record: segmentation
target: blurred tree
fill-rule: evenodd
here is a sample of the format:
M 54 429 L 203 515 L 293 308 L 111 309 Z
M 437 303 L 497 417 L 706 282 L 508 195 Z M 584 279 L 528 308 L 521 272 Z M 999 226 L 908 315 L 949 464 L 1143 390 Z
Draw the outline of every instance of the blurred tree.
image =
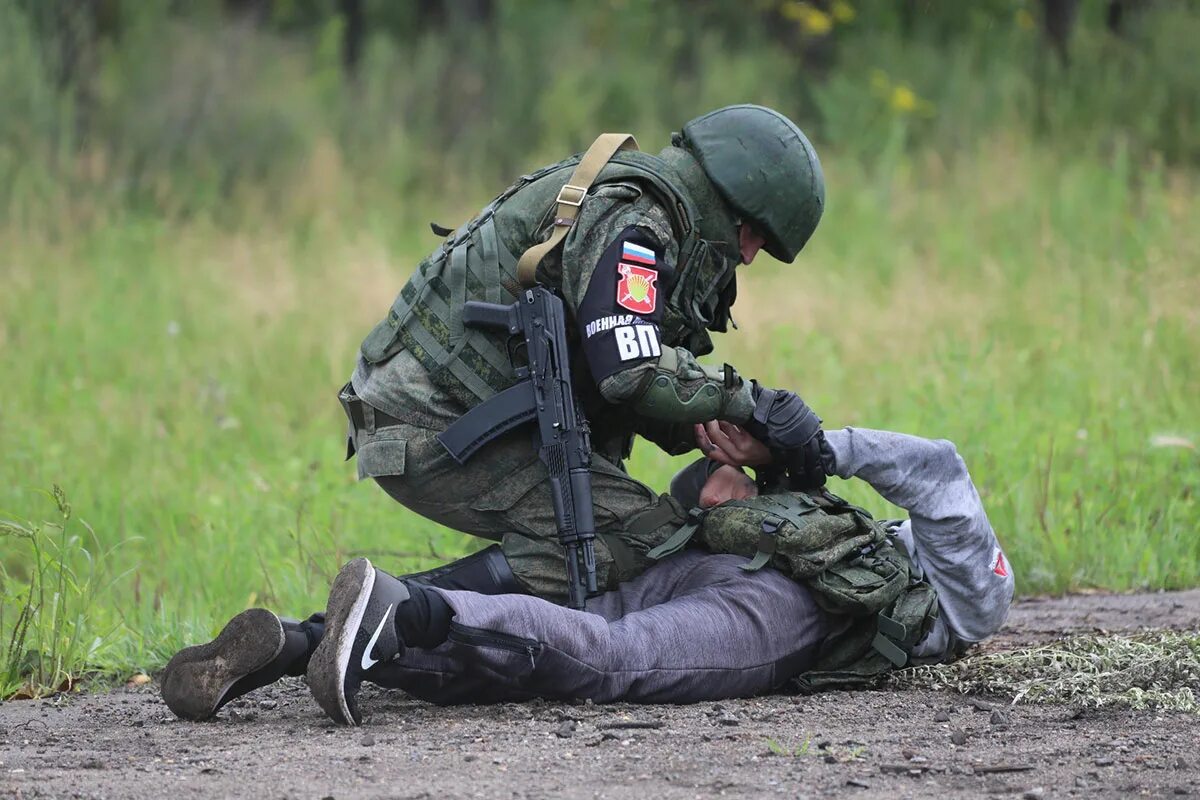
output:
M 256 26 L 262 26 L 271 20 L 275 0 L 224 0 L 224 7 L 230 15 Z
M 487 82 L 496 78 L 489 75 L 489 53 L 494 47 L 496 39 L 496 6 L 494 0 L 416 0 L 416 33 L 418 37 L 437 35 L 443 39 L 452 54 L 447 65 L 444 83 L 433 92 L 437 120 L 442 136 L 448 141 L 454 141 L 463 132 L 489 118 Z
M 1043 30 L 1047 40 L 1058 57 L 1062 66 L 1067 67 L 1070 62 L 1068 46 L 1070 36 L 1075 24 L 1078 14 L 1078 0 L 1042 0 L 1043 14 Z
M 363 0 L 339 0 L 338 4 L 339 10 L 344 20 L 342 54 L 342 63 L 347 78 L 353 81 L 357 78 L 358 71 L 362 56 L 363 47 L 366 35 L 366 18 Z
M 88 139 L 96 109 L 96 83 L 99 67 L 99 43 L 102 38 L 115 37 L 119 29 L 121 7 L 118 0 L 26 0 L 22 5 L 33 22 L 41 43 L 44 64 L 58 90 L 72 98 L 74 115 L 73 136 L 77 145 L 83 145 Z
M 1117 36 L 1123 36 L 1127 34 L 1131 18 L 1146 11 L 1152 5 L 1152 0 L 1109 0 L 1106 10 L 1105 24 L 1109 32 Z
M 771 4 L 767 27 L 783 45 L 796 54 L 805 72 L 820 77 L 827 76 L 834 65 L 836 55 L 834 0 L 785 0 Z M 840 6 L 849 6 L 843 1 Z

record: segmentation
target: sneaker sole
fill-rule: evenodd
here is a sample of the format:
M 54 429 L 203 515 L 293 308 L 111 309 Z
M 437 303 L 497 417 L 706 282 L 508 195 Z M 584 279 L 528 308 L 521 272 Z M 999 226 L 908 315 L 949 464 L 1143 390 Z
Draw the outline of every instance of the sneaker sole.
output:
M 309 686 L 314 698 L 329 717 L 339 724 L 354 726 L 361 724 L 361 719 L 350 708 L 345 695 L 345 678 L 355 640 L 374 586 L 375 570 L 367 559 L 362 558 L 349 562 L 337 575 L 331 589 L 326 611 L 326 630 L 321 642 L 312 655 L 308 669 Z
M 265 666 L 283 650 L 285 638 L 282 624 L 276 615 L 264 609 L 250 609 L 239 614 L 230 620 L 214 640 L 208 643 L 184 648 L 172 658 L 164 670 L 161 685 L 161 696 L 173 713 L 184 719 L 198 721 L 211 718 L 220 706 L 223 698 L 233 684 L 250 673 Z

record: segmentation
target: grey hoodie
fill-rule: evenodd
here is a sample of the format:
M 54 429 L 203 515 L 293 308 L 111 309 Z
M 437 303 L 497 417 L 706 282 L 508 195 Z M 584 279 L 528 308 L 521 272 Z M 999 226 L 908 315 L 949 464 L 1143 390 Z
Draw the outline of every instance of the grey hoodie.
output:
M 965 464 L 953 443 L 884 431 L 850 427 L 825 432 L 827 440 L 834 453 L 837 477 L 862 479 L 889 502 L 906 510 L 910 516 L 896 530 L 896 538 L 912 559 L 915 569 L 937 590 L 940 612 L 936 625 L 912 653 L 916 657 L 950 656 L 968 644 L 980 641 L 997 632 L 1005 620 L 1015 590 L 1012 569 L 997 540 Z

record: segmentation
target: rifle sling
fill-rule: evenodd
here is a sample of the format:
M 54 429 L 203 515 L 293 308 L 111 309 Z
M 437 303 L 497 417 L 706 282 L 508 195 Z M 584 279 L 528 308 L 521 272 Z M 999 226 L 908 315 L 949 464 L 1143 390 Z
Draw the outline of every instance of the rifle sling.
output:
M 531 288 L 536 282 L 536 270 L 542 259 L 560 244 L 576 221 L 588 191 L 602 169 L 619 150 L 639 150 L 636 140 L 631 134 L 606 133 L 600 135 L 583 155 L 567 182 L 558 193 L 552 230 L 547 240 L 528 248 L 520 257 L 517 268 L 517 277 L 522 286 Z

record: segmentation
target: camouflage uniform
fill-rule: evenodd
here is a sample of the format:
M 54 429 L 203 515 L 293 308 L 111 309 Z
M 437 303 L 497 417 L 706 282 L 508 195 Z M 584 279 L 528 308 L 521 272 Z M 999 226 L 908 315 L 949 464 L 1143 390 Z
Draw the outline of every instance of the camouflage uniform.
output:
M 540 261 L 536 280 L 561 294 L 566 308 L 576 392 L 592 430 L 598 581 L 609 588 L 644 571 L 651 563 L 645 554 L 678 530 L 686 515 L 679 503 L 627 475 L 623 465 L 636 433 L 675 455 L 693 449 L 692 423 L 718 419 L 745 423 L 755 409 L 750 385 L 728 367 L 722 372 L 700 366 L 695 357 L 712 351 L 708 330 L 724 331 L 735 292 L 733 269 L 740 260 L 737 212 L 709 177 L 709 171 L 681 136 L 656 157 L 633 152 L 616 158 L 599 174 L 563 244 Z M 519 428 L 486 445 L 464 466 L 454 461 L 435 438 L 470 407 L 516 382 L 504 339 L 493 333 L 462 327 L 461 308 L 466 299 L 509 303 L 518 292 L 514 255 L 549 237 L 556 199 L 577 160 L 569 160 L 523 177 L 421 263 L 385 318 L 366 339 L 343 400 L 351 416 L 351 449 L 358 452 L 359 477 L 373 477 L 394 499 L 427 518 L 464 532 L 499 542 L 514 574 L 531 593 L 562 600 L 566 574 L 545 471 L 528 428 Z M 816 158 L 803 139 L 810 164 Z

